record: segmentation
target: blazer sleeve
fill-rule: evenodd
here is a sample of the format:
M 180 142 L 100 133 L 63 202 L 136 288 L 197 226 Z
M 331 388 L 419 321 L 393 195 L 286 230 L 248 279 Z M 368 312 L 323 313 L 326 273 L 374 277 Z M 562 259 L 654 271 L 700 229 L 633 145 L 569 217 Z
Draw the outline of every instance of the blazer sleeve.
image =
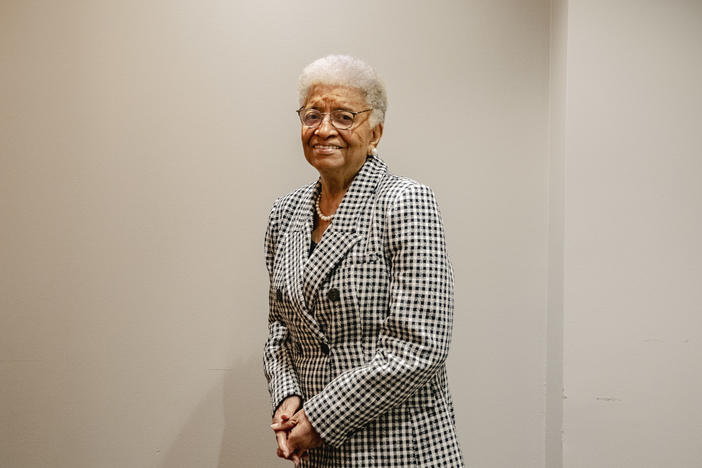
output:
M 291 354 L 289 348 L 290 340 L 288 339 L 289 331 L 283 319 L 276 296 L 276 292 L 273 283 L 273 265 L 278 242 L 279 226 L 278 199 L 271 210 L 265 238 L 265 250 L 266 264 L 269 275 L 269 304 L 268 335 L 264 348 L 263 363 L 274 414 L 285 398 L 294 395 L 302 395 L 298 382 L 298 377 L 291 359 Z
M 373 358 L 364 365 L 341 374 L 326 386 L 324 390 L 303 403 L 307 417 L 326 443 L 333 446 L 340 446 L 354 432 L 370 422 L 392 407 L 401 404 L 430 379 L 445 361 L 450 346 L 453 318 L 453 272 L 446 253 L 443 225 L 433 191 L 426 186 L 414 184 L 401 191 L 390 206 L 385 220 L 384 249 L 391 262 L 390 273 L 389 310 L 381 330 Z

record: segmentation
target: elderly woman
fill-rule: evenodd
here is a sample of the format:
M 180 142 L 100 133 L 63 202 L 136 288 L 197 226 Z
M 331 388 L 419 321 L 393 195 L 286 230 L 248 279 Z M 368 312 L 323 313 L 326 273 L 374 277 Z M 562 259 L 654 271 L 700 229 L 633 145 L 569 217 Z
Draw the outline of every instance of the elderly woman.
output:
M 266 262 L 270 277 L 269 335 L 265 345 L 264 367 L 274 410 L 273 423 L 279 455 L 305 467 L 462 467 L 462 456 L 455 432 L 454 410 L 448 389 L 445 363 L 451 338 L 453 309 L 453 274 L 445 249 L 443 226 L 433 191 L 410 179 L 392 175 L 377 155 L 387 103 L 384 86 L 370 66 L 350 56 L 327 56 L 305 67 L 299 81 L 301 140 L 305 158 L 320 174 L 319 180 L 278 199 L 273 206 L 266 235 Z

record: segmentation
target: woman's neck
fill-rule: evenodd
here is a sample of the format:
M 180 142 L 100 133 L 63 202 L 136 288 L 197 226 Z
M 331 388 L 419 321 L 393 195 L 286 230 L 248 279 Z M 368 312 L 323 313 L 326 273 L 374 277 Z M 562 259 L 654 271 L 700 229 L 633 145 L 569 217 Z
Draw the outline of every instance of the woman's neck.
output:
M 319 177 L 322 185 L 323 196 L 328 196 L 332 198 L 339 196 L 343 197 L 343 195 L 347 190 L 351 184 L 356 173 L 349 175 L 335 175 L 323 174 Z
M 359 165 L 351 167 L 345 166 L 345 167 L 328 170 L 320 171 L 320 178 L 322 185 L 322 189 L 323 197 L 327 196 L 333 199 L 337 198 L 341 199 L 348 189 L 356 176 L 363 166 L 364 160 Z
M 320 207 L 321 211 L 326 214 L 330 214 L 335 213 L 350 185 L 332 184 L 327 184 L 323 178 L 321 182 Z

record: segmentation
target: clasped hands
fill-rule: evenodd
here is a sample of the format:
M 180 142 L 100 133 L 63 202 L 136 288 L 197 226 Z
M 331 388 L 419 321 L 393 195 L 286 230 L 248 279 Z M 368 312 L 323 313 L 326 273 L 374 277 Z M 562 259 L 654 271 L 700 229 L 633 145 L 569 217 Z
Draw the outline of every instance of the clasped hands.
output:
M 296 467 L 309 455 L 306 453 L 308 449 L 321 446 L 323 442 L 321 438 L 308 419 L 304 410 L 300 408 L 302 404 L 300 397 L 296 396 L 292 396 L 285 399 L 275 413 L 271 427 L 275 433 L 278 446 L 277 451 L 277 455 L 282 458 L 288 459 L 294 462 Z

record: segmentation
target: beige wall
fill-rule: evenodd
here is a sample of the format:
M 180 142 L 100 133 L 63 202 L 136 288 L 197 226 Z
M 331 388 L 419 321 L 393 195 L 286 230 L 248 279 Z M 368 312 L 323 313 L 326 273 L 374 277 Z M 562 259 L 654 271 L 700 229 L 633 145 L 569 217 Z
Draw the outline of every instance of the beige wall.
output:
M 443 210 L 457 283 L 455 335 L 448 367 L 466 461 L 473 467 L 540 467 L 544 465 L 547 207 L 548 3 L 544 1 L 356 1 L 321 5 L 295 1 L 254 2 L 134 1 L 102 2 L 0 2 L 0 216 L 0 380 L 0 467 L 17 468 L 269 467 L 288 465 L 276 460 L 269 424 L 270 409 L 260 362 L 266 323 L 266 280 L 261 241 L 272 199 L 314 178 L 299 149 L 295 80 L 303 65 L 329 52 L 348 52 L 369 60 L 387 80 L 391 104 L 381 154 L 393 170 L 433 186 Z
M 702 454 L 701 360 L 702 298 L 701 277 L 702 67 L 696 45 L 702 43 L 702 2 L 604 1 L 359 2 L 312 7 L 306 2 L 1 2 L 0 7 L 0 419 L 0 468 L 245 467 L 288 466 L 275 458 L 268 426 L 270 410 L 260 363 L 266 318 L 266 278 L 262 258 L 262 235 L 273 198 L 315 178 L 299 150 L 295 82 L 302 65 L 329 52 L 349 52 L 369 60 L 387 80 L 391 103 L 381 153 L 393 170 L 433 186 L 442 208 L 457 281 L 455 334 L 449 367 L 460 436 L 469 466 L 490 468 L 699 467 Z
M 562 442 L 563 402 L 563 333 L 564 243 L 565 143 L 567 69 L 568 33 L 568 0 L 552 0 L 551 8 L 549 52 L 549 126 L 548 142 L 549 146 L 548 189 L 548 273 L 546 315 L 547 319 L 546 338 L 546 371 L 545 394 L 546 425 L 545 440 L 545 468 L 563 468 Z
M 702 259 L 702 59 L 702 1 L 639 1 L 569 0 L 568 23 L 565 163 L 564 376 L 564 467 L 569 468 L 658 468 L 662 467 L 695 468 L 702 466 Z
M 267 425 L 270 411 L 260 364 L 267 312 L 261 237 L 273 198 L 315 178 L 299 150 L 295 82 L 302 65 L 329 52 L 349 52 L 374 63 L 389 84 L 390 108 L 381 153 L 393 170 L 433 186 L 441 204 L 457 281 L 455 333 L 449 368 L 461 439 L 469 466 L 493 468 L 698 467 L 702 458 L 701 359 L 699 332 L 702 328 L 701 247 L 702 62 L 696 52 L 702 40 L 702 3 L 694 1 L 603 1 L 359 2 L 312 7 L 306 2 L 1 2 L 0 7 L 0 380 L 0 468 L 255 467 L 280 466 Z

